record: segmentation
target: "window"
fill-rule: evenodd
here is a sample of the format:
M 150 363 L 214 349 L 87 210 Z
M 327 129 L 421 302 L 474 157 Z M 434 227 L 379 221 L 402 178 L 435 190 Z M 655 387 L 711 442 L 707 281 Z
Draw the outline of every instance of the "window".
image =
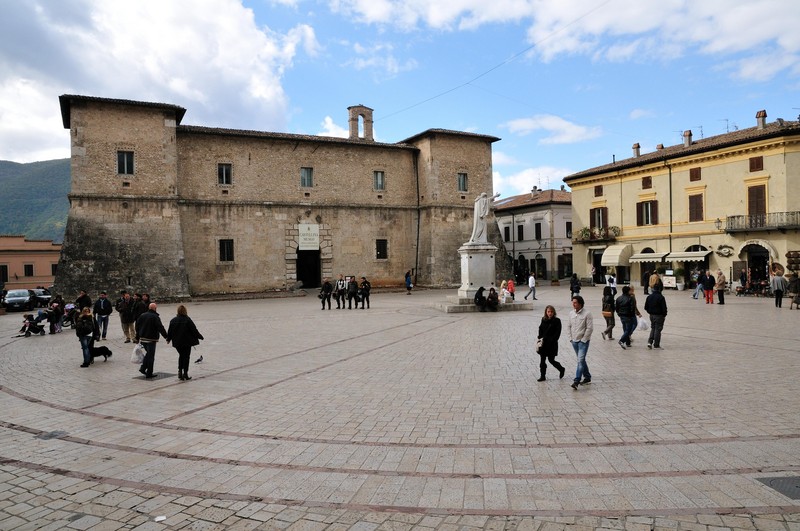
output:
M 131 151 L 117 151 L 117 157 L 118 169 L 117 173 L 121 175 L 134 175 L 134 153 Z
M 518 225 L 517 228 L 517 241 L 523 241 L 524 239 L 524 226 L 522 225 Z
M 458 173 L 458 192 L 468 192 L 468 177 L 467 173 Z
M 504 229 L 504 242 L 506 242 L 510 241 L 510 228 L 509 226 L 505 226 Z
M 234 240 L 230 239 L 219 239 L 219 262 L 234 262 Z
M 763 156 L 759 156 L 757 157 L 753 157 L 749 159 L 749 171 L 751 172 L 762 171 L 764 167 L 763 164 Z
M 704 217 L 703 208 L 703 194 L 697 194 L 695 195 L 690 195 L 688 199 L 689 199 L 689 221 L 692 222 L 699 221 L 703 221 Z
M 383 260 L 388 259 L 388 240 L 384 239 L 376 239 L 376 259 Z
M 51 274 L 52 276 L 56 276 L 57 272 L 57 263 L 53 263 L 55 264 L 51 264 Z
M 599 207 L 590 210 L 590 228 L 594 228 L 603 229 L 607 227 L 607 207 Z
M 373 184 L 374 190 L 382 191 L 385 190 L 385 175 L 383 171 L 373 171 Z
M 232 165 L 228 163 L 219 163 L 218 166 L 218 185 L 232 185 Z
M 652 188 L 652 178 L 651 176 L 647 176 L 642 178 L 642 189 L 648 189 Z
M 755 186 L 749 186 L 747 190 L 748 194 L 747 208 L 748 218 L 748 227 L 753 228 L 764 227 L 766 224 L 766 185 L 757 185 Z
M 313 187 L 313 168 L 309 167 L 301 167 L 301 181 L 300 183 L 301 187 Z
M 2 264 L 4 265 L 0 265 L 0 283 L 4 284 L 8 282 L 9 278 L 8 273 L 8 265 Z
M 599 197 L 603 196 L 603 187 L 602 185 L 598 185 L 594 187 L 594 195 L 595 197 Z
M 32 264 L 24 264 L 24 276 L 29 277 L 35 276 L 34 275 L 34 265 Z
M 701 179 L 701 170 L 700 166 L 695 168 L 691 168 L 690 171 L 690 181 L 700 181 Z
M 657 205 L 657 201 L 645 201 L 643 202 L 637 203 L 636 207 L 637 211 L 637 226 L 654 225 L 658 224 Z
M 542 224 L 540 223 L 535 223 L 534 227 L 535 231 L 535 239 L 537 240 L 541 240 L 542 238 Z
M 565 227 L 566 234 L 566 238 L 572 239 L 572 221 L 567 221 Z

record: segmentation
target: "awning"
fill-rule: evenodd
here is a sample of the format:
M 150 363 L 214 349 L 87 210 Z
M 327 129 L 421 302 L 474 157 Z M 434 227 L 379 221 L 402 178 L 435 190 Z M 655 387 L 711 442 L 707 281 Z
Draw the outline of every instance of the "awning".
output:
M 624 244 L 622 245 L 613 245 L 606 248 L 601 258 L 601 266 L 627 266 L 629 262 L 629 258 L 632 253 L 632 248 L 630 244 Z
M 634 254 L 629 257 L 629 262 L 661 262 L 668 253 L 638 253 Z
M 704 251 L 678 252 L 671 253 L 665 258 L 672 261 L 695 262 L 703 261 L 707 255 L 711 253 L 711 250 Z

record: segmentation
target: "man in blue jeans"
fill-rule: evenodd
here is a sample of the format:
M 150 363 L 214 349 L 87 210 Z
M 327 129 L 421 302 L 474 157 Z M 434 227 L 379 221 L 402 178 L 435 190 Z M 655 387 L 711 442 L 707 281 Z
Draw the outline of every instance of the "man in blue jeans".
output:
M 571 386 L 574 390 L 578 390 L 578 386 L 591 383 L 591 376 L 586 359 L 591 336 L 593 331 L 593 316 L 589 311 L 584 309 L 584 299 L 579 295 L 572 296 L 572 303 L 573 309 L 570 313 L 567 323 L 568 336 L 577 356 L 577 364 L 576 375 Z

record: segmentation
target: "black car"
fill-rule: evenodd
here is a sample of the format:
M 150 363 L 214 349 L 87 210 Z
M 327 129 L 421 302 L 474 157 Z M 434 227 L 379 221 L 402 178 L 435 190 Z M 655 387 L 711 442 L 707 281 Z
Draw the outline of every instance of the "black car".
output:
M 7 310 L 32 310 L 37 304 L 33 290 L 23 289 L 14 289 L 8 291 L 5 297 L 5 306 Z
M 42 288 L 36 288 L 32 290 L 34 294 L 35 300 L 35 304 L 40 307 L 48 307 L 52 296 L 49 290 Z

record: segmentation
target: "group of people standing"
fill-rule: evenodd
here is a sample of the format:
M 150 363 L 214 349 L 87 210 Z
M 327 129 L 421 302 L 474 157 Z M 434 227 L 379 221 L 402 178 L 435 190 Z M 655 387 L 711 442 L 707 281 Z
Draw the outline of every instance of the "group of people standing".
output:
M 355 300 L 355 306 L 358 310 L 358 304 L 361 303 L 361 309 L 370 309 L 370 299 L 371 283 L 362 275 L 360 284 L 354 276 L 346 279 L 340 274 L 338 280 L 333 284 L 328 277 L 324 277 L 322 285 L 318 296 L 321 301 L 322 306 L 321 310 L 325 310 L 327 305 L 327 309 L 331 311 L 331 299 L 335 294 L 337 309 L 345 309 L 345 300 L 349 309 L 353 309 L 353 303 Z
M 695 291 L 692 297 L 697 300 L 701 294 L 707 304 L 714 304 L 714 293 L 716 292 L 718 296 L 718 303 L 725 305 L 725 300 L 724 295 L 727 288 L 727 279 L 721 270 L 717 270 L 716 277 L 712 274 L 711 270 L 704 270 L 700 269 L 697 275 L 697 283 Z

